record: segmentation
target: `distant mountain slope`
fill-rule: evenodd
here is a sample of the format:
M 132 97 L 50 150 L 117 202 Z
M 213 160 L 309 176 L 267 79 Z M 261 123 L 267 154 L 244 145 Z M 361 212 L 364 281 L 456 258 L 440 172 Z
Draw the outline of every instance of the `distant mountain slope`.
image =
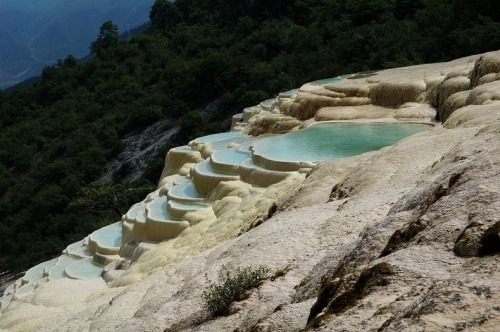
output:
M 40 73 L 43 66 L 48 65 L 71 54 L 79 58 L 88 54 L 89 43 L 96 38 L 100 26 L 104 21 L 111 20 L 119 26 L 120 32 L 125 32 L 147 21 L 150 8 L 155 0 L 76 0 L 72 1 L 58 0 L 39 1 L 33 0 L 1 0 L 0 5 L 0 89 L 10 86 Z

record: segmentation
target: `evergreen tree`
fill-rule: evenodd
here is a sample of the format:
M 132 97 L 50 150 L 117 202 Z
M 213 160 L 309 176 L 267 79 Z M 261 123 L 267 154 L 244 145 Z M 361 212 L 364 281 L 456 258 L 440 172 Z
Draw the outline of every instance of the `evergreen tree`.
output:
M 91 43 L 90 48 L 91 53 L 96 55 L 101 58 L 105 55 L 107 50 L 109 50 L 118 45 L 119 41 L 119 31 L 118 26 L 111 21 L 106 21 L 101 25 L 100 29 L 99 34 L 96 40 Z

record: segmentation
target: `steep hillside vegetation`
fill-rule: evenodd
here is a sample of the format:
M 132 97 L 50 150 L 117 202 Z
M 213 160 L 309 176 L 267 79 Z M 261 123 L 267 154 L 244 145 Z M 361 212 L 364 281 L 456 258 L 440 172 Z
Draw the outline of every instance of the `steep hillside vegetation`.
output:
M 142 130 L 157 121 L 168 119 L 164 128 L 181 127 L 176 141 L 184 143 L 191 138 L 220 130 L 220 121 L 240 109 L 307 81 L 353 72 L 441 60 L 495 49 L 500 46 L 499 2 L 486 0 L 472 4 L 464 0 L 444 1 L 431 0 L 411 1 L 401 0 L 343 1 L 329 0 L 263 1 L 201 1 L 179 0 L 174 3 L 158 0 L 151 9 L 152 29 L 126 43 L 118 43 L 116 26 L 109 22 L 103 25 L 92 49 L 96 56 L 82 64 L 70 56 L 44 69 L 41 78 L 30 86 L 0 93 L 0 249 L 3 255 L 0 259 L 0 270 L 20 270 L 56 254 L 67 244 L 83 237 L 97 226 L 117 219 L 120 212 L 108 212 L 109 206 L 97 208 L 89 198 L 87 186 L 100 178 L 104 166 L 122 151 L 124 137 Z M 126 186 L 146 188 L 155 183 L 162 157 L 154 159 L 143 180 Z M 144 194 L 140 189 L 131 192 L 135 194 L 121 199 L 112 208 L 119 211 Z M 126 165 L 113 176 L 116 184 L 128 173 Z M 100 189 L 108 196 L 115 192 L 112 184 Z M 202 128 L 196 125 L 201 122 L 207 124 Z

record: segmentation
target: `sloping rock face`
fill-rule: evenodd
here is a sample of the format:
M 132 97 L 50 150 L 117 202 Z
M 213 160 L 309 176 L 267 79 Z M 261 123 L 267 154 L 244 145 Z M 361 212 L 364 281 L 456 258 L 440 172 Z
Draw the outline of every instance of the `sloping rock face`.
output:
M 282 189 L 290 197 L 234 238 L 217 241 L 217 234 L 212 234 L 217 244 L 187 254 L 168 264 L 161 264 L 163 257 L 177 249 L 166 242 L 139 259 L 125 274 L 133 284 L 116 282 L 111 288 L 101 280 L 71 282 L 67 280 L 41 285 L 36 292 L 13 301 L 0 315 L 0 327 L 9 330 L 64 331 L 182 331 L 299 331 L 305 329 L 327 331 L 458 331 L 463 330 L 496 331 L 500 325 L 500 107 L 495 65 L 484 64 L 495 62 L 500 51 L 445 63 L 395 69 L 339 82 L 337 87 L 329 88 L 306 85 L 292 95 L 287 95 L 261 114 L 267 120 L 257 121 L 260 110 L 251 110 L 255 120 L 244 119 L 248 127 L 273 128 L 268 119 L 295 117 L 304 123 L 318 121 L 318 113 L 331 120 L 349 113 L 350 107 L 357 121 L 369 119 L 370 110 L 376 110 L 375 121 L 397 121 L 397 114 L 406 114 L 398 120 L 423 121 L 440 110 L 438 106 L 456 97 L 456 109 L 449 111 L 443 124 L 403 140 L 392 146 L 354 157 L 323 162 L 316 165 L 302 182 Z M 216 282 L 239 267 L 254 267 L 264 265 L 272 271 L 288 271 L 275 278 L 268 278 L 230 305 L 227 316 L 213 317 L 204 307 L 202 295 L 209 282 Z M 61 294 L 78 294 L 73 298 Z M 464 78 L 473 82 L 466 86 Z
M 117 158 L 105 166 L 104 175 L 96 182 L 103 183 L 107 183 L 112 180 L 114 173 L 125 172 L 124 181 L 133 181 L 139 179 L 143 174 L 148 163 L 158 152 L 162 146 L 166 146 L 179 131 L 178 127 L 169 128 L 171 122 L 170 118 L 156 123 L 136 134 L 133 134 L 123 139 L 125 150 L 120 153 Z
M 497 127 L 477 132 L 473 137 L 455 146 L 427 170 L 413 189 L 398 200 L 383 219 L 366 228 L 355 243 L 356 248 L 341 259 L 331 274 L 323 280 L 321 291 L 309 317 L 310 326 L 325 329 L 357 329 L 361 328 L 393 331 L 407 329 L 436 330 L 460 330 L 468 327 L 477 330 L 493 330 L 500 322 L 499 308 L 496 304 L 500 298 L 493 290 L 500 286 L 499 261 L 500 238 L 498 232 L 500 213 L 500 147 Z

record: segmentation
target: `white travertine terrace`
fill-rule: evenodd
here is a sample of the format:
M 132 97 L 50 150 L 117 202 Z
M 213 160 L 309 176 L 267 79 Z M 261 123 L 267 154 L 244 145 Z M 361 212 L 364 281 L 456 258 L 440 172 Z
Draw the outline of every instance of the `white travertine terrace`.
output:
M 335 206 L 336 229 L 327 229 L 332 234 L 346 228 L 350 232 L 338 233 L 337 242 L 354 240 L 370 222 L 389 212 L 391 205 L 416 186 L 417 173 L 441 160 L 450 150 L 453 142 L 472 139 L 481 133 L 477 128 L 494 131 L 500 121 L 500 51 L 443 63 L 422 65 L 347 76 L 334 83 L 311 83 L 245 110 L 233 119 L 233 130 L 255 135 L 279 134 L 299 130 L 319 121 L 337 121 L 425 123 L 436 125 L 435 129 L 378 152 L 339 160 L 330 171 L 332 179 L 324 180 L 328 177 L 316 163 L 300 163 L 275 161 L 252 153 L 251 147 L 256 138 L 234 135 L 195 140 L 187 146 L 169 150 L 157 191 L 130 208 L 121 221 L 121 247 L 103 245 L 93 236 L 69 246 L 59 258 L 30 269 L 23 278 L 7 289 L 1 303 L 0 328 L 23 330 L 52 330 L 56 321 L 61 323 L 60 329 L 90 329 L 97 327 L 109 330 L 136 320 L 146 324 L 139 316 L 152 317 L 146 312 L 137 313 L 141 296 L 149 302 L 159 293 L 154 280 L 161 279 L 157 271 L 165 271 L 174 285 L 187 285 L 189 279 L 196 284 L 194 294 L 206 281 L 202 277 L 205 267 L 213 272 L 225 264 L 247 259 L 257 264 L 257 256 L 245 256 L 259 239 L 246 237 L 249 248 L 223 254 L 227 245 L 238 246 L 235 238 L 257 223 L 273 204 L 304 209 L 314 200 L 315 188 L 340 183 L 343 187 L 337 190 L 346 200 Z M 312 233 L 317 227 L 305 217 L 312 215 L 318 219 L 324 218 L 314 211 L 300 210 L 295 218 L 291 212 L 287 218 L 298 223 L 294 226 L 302 233 L 289 232 L 286 237 L 273 235 L 277 245 L 273 247 L 268 240 L 261 245 L 275 249 L 275 256 L 269 257 L 270 265 L 296 262 L 298 274 L 292 274 L 298 284 L 319 262 L 308 249 L 298 245 L 304 241 L 311 246 L 319 246 L 316 242 L 325 232 Z M 314 168 L 308 181 L 318 181 L 299 192 L 307 172 Z M 80 275 L 86 265 L 95 268 L 98 261 L 107 265 Z M 121 296 L 126 304 L 111 307 L 110 300 Z M 131 285 L 150 275 L 145 281 L 150 293 L 143 291 L 141 284 Z M 288 252 L 279 253 L 281 243 L 290 245 Z M 94 272 L 103 267 L 105 281 Z M 264 301 L 272 302 L 273 310 L 277 305 L 268 294 Z M 172 293 L 182 292 L 181 286 L 172 286 Z M 181 300 L 185 313 L 192 307 Z M 415 155 L 418 150 L 419 160 L 410 161 Z M 339 251 L 348 249 L 332 244 Z M 179 305 L 174 298 L 171 309 Z M 188 269 L 191 260 L 198 264 Z M 223 327 L 214 322 L 215 330 Z M 151 323 L 151 329 L 157 329 L 156 323 Z M 68 280 L 65 276 L 83 280 Z M 290 226 L 280 230 L 287 233 Z M 235 151 L 235 156 L 225 151 Z M 67 293 L 77 294 L 71 298 Z

